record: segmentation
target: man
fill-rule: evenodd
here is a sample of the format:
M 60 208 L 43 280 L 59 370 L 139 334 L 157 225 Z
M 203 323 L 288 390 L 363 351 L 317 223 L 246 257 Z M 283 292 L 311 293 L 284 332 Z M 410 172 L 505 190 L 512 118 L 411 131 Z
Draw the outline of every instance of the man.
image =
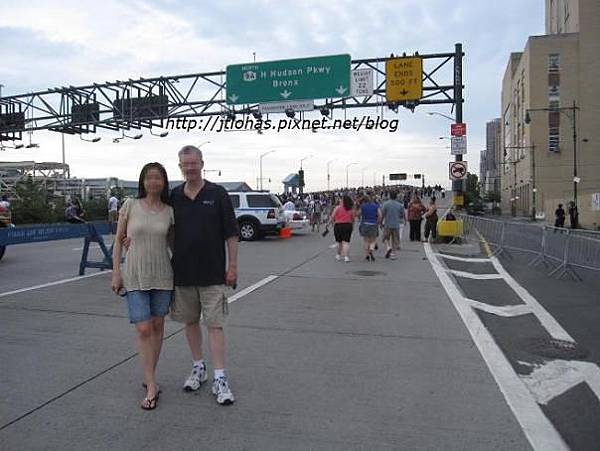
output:
M 387 250 L 385 256 L 387 258 L 396 259 L 396 254 L 393 252 L 400 250 L 400 227 L 405 221 L 405 210 L 403 204 L 397 201 L 397 191 L 392 191 L 389 195 L 389 199 L 383 203 L 382 212 L 384 231 L 383 240 L 386 245 Z
M 116 231 L 116 225 L 118 221 L 118 206 L 119 202 L 117 197 L 115 197 L 114 192 L 111 192 L 111 196 L 108 201 L 108 216 L 109 222 L 111 226 L 111 230 Z
M 75 224 L 84 223 L 86 222 L 81 215 L 80 210 L 76 201 L 71 201 L 65 211 L 65 218 L 67 222 Z
M 294 203 L 290 197 L 287 202 L 283 205 L 283 209 L 286 211 L 292 211 L 296 208 Z
M 173 254 L 175 294 L 171 312 L 172 319 L 185 324 L 185 330 L 193 361 L 192 370 L 183 387 L 185 391 L 196 391 L 209 378 L 203 356 L 200 317 L 208 330 L 208 342 L 214 370 L 212 391 L 220 405 L 232 404 L 234 400 L 225 371 L 225 341 L 223 329 L 228 311 L 228 306 L 225 291 L 226 286 L 235 287 L 237 282 L 237 257 L 238 229 L 233 206 L 225 189 L 202 178 L 203 161 L 201 151 L 196 147 L 188 145 L 179 150 L 179 165 L 186 182 L 172 190 L 170 198 L 174 209 L 175 223 Z M 227 271 L 226 264 L 225 241 L 227 245 Z
M 565 219 L 566 216 L 565 211 L 562 204 L 558 204 L 558 207 L 555 212 L 555 227 L 560 228 L 564 227 Z
M 576 206 L 574 201 L 570 201 L 569 204 L 568 212 L 570 221 L 570 225 L 571 229 L 575 229 L 579 228 L 578 217 L 578 211 L 577 206 Z

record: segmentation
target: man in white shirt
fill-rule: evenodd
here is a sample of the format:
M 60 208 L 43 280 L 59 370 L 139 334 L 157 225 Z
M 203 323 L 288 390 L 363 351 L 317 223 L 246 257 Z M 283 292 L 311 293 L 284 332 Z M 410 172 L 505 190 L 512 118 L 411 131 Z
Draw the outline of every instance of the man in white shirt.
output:
M 291 211 L 295 210 L 295 205 L 290 198 L 283 206 L 283 209 L 287 211 Z
M 111 193 L 111 196 L 108 201 L 108 214 L 109 222 L 111 225 L 111 229 L 116 230 L 116 225 L 118 221 L 118 207 L 119 201 L 117 197 L 115 197 L 114 193 Z

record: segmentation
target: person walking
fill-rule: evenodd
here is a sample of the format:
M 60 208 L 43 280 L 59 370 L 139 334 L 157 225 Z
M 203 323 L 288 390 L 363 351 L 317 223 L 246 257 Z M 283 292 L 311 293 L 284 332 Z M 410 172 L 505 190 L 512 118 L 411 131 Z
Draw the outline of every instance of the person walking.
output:
M 436 199 L 433 195 L 430 199 L 429 205 L 424 215 L 425 220 L 424 241 L 427 242 L 431 233 L 432 240 L 435 240 L 437 237 L 437 223 L 438 219 L 436 201 Z
M 397 259 L 395 252 L 400 251 L 400 230 L 401 226 L 405 221 L 405 210 L 403 204 L 397 201 L 397 191 L 393 191 L 389 193 L 389 199 L 384 202 L 382 208 L 382 223 L 384 228 L 383 241 L 386 246 L 386 251 L 385 258 Z
M 114 192 L 111 192 L 111 195 L 108 201 L 108 218 L 112 233 L 114 233 L 116 225 L 118 221 L 118 211 L 119 201 L 117 197 L 115 196 Z
M 346 263 L 350 263 L 349 252 L 350 244 L 355 215 L 354 208 L 354 204 L 349 195 L 343 195 L 339 203 L 334 209 L 329 220 L 329 224 L 333 224 L 335 240 L 337 244 L 336 260 L 340 261 L 343 258 Z
M 362 199 L 362 203 L 358 212 L 360 219 L 359 233 L 363 237 L 365 254 L 365 260 L 376 261 L 373 253 L 378 235 L 378 230 L 382 217 L 381 210 L 369 194 L 365 194 Z
M 152 410 L 156 408 L 160 393 L 155 376 L 164 334 L 164 317 L 168 314 L 173 292 L 173 274 L 168 247 L 168 237 L 174 223 L 173 209 L 168 204 L 168 179 L 164 167 L 158 163 L 150 163 L 145 165 L 140 173 L 137 198 L 128 200 L 124 203 L 118 220 L 113 252 L 113 269 L 111 287 L 114 292 L 126 297 L 130 324 L 134 324 L 137 334 L 137 345 L 143 373 L 143 379 L 146 395 L 141 404 L 143 410 Z M 121 267 L 122 242 L 127 238 L 127 251 L 123 271 Z
M 237 287 L 237 260 L 239 232 L 233 206 L 228 193 L 223 187 L 203 179 L 202 174 L 204 163 L 201 149 L 187 144 L 179 152 L 179 163 L 185 182 L 172 190 L 170 200 L 174 210 L 175 224 L 173 259 L 175 290 L 171 313 L 173 319 L 184 324 L 186 336 L 192 357 L 192 369 L 182 388 L 189 392 L 197 391 L 208 378 L 207 369 L 203 356 L 201 320 L 208 332 L 208 343 L 214 371 L 212 390 L 218 404 L 229 405 L 235 401 L 225 369 L 225 337 L 224 328 L 228 314 L 226 287 Z
M 421 241 L 421 227 L 422 215 L 425 213 L 426 209 L 422 203 L 418 195 L 414 194 L 412 199 L 410 203 L 409 203 L 407 216 L 409 221 L 410 229 L 410 241 Z

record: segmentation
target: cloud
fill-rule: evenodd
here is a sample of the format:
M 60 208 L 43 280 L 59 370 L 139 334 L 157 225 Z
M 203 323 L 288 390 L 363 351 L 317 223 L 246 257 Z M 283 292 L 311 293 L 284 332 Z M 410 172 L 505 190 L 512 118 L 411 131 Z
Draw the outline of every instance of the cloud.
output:
M 469 125 L 469 165 L 477 173 L 480 148 L 485 144 L 485 122 L 499 115 L 501 80 L 510 52 L 522 50 L 528 35 L 543 32 L 543 6 L 538 2 L 507 1 L 497 5 L 489 2 L 427 0 L 369 1 L 298 1 L 293 3 L 264 0 L 201 2 L 167 0 L 125 2 L 113 0 L 97 1 L 57 1 L 4 2 L 0 16 L 0 58 L 9 63 L 0 66 L 0 75 L 5 95 L 41 90 L 49 87 L 162 75 L 209 72 L 224 69 L 227 64 L 252 61 L 254 51 L 258 61 L 350 52 L 353 58 L 385 57 L 391 53 L 432 53 L 453 51 L 455 42 L 462 42 L 465 52 L 465 120 Z M 171 132 L 168 138 L 158 139 L 146 134 L 142 140 L 112 144 L 110 132 L 102 132 L 103 140 L 96 144 L 85 143 L 74 137 L 67 137 L 67 159 L 75 176 L 114 176 L 135 180 L 144 163 L 151 160 L 165 161 L 171 177 L 179 178 L 175 153 L 184 143 L 211 140 L 204 148 L 209 166 L 223 170 L 222 180 L 244 180 L 256 185 L 259 154 L 276 147 L 279 151 L 265 158 L 265 174 L 278 181 L 299 168 L 299 159 L 312 154 L 304 163 L 309 190 L 323 188 L 326 183 L 326 162 L 333 159 L 332 176 L 337 186 L 345 183 L 345 164 L 357 162 L 348 169 L 352 184 L 360 183 L 364 172 L 366 181 L 391 172 L 428 173 L 428 181 L 447 184 L 447 162 L 452 158 L 437 137 L 449 134 L 449 123 L 445 119 L 424 114 L 427 110 L 451 114 L 450 105 L 419 107 L 414 114 L 402 108 L 397 114 L 385 109 L 384 117 L 400 119 L 400 129 L 397 133 L 373 132 L 266 133 L 260 136 L 251 132 L 212 134 Z M 3 160 L 60 160 L 60 135 L 42 131 L 33 137 L 43 147 L 33 150 L 7 151 L 0 155 Z M 380 113 L 373 110 L 351 110 L 347 116 Z M 450 66 L 445 77 L 451 81 L 452 71 Z M 345 113 L 335 111 L 336 118 Z

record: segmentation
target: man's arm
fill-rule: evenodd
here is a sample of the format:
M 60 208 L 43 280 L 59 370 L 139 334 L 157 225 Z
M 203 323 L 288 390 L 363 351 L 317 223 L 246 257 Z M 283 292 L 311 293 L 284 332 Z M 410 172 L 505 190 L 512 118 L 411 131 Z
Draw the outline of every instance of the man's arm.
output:
M 231 237 L 227 239 L 228 261 L 228 265 L 226 275 L 226 285 L 233 287 L 235 290 L 237 283 L 237 274 L 238 241 L 238 237 Z

